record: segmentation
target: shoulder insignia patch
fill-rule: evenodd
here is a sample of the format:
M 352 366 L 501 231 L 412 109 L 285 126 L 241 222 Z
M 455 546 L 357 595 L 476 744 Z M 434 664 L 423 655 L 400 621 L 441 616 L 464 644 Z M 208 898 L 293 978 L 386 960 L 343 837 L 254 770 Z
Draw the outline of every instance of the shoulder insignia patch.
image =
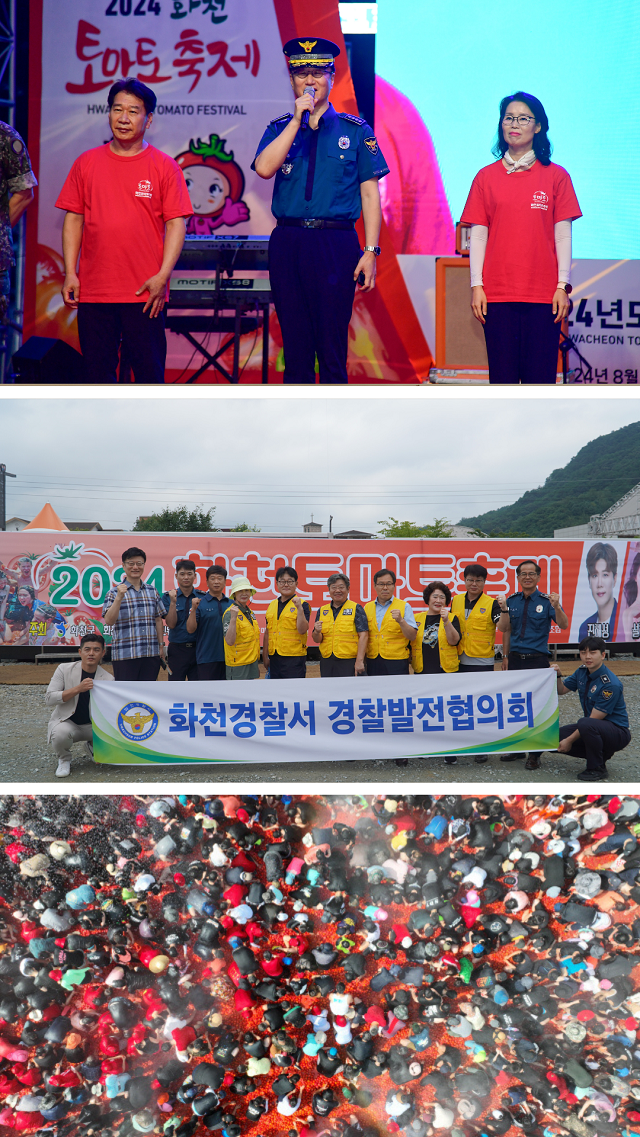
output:
M 379 149 L 377 140 L 373 135 L 364 139 L 364 143 L 370 153 L 374 156 L 378 153 Z
M 291 112 L 288 112 L 271 120 L 270 121 L 269 125 L 280 122 L 283 122 L 292 118 L 293 116 Z
M 342 118 L 355 123 L 361 126 L 366 125 L 366 120 L 357 116 L 344 112 L 338 112 L 338 117 Z
M 609 683 L 610 679 L 608 675 L 605 674 L 600 677 L 602 683 Z
M 613 697 L 614 692 L 608 689 L 601 692 L 602 696 L 606 699 Z

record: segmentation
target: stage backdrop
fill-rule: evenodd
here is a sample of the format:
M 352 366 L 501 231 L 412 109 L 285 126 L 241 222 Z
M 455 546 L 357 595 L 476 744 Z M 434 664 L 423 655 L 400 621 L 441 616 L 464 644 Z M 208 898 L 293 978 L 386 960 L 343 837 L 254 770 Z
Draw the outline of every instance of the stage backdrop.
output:
M 23 533 L 0 533 L 0 635 L 3 643 L 14 646 L 73 645 L 86 633 L 97 629 L 110 643 L 110 632 L 101 618 L 102 602 L 110 588 L 122 580 L 121 552 L 132 544 L 141 545 L 147 553 L 146 577 L 160 592 L 175 587 L 174 566 L 180 558 L 194 559 L 198 570 L 196 586 L 206 591 L 205 569 L 213 563 L 224 564 L 231 576 L 247 575 L 257 591 L 252 604 L 263 630 L 267 605 L 275 598 L 274 575 L 278 567 L 291 563 L 299 573 L 299 594 L 310 602 L 313 611 L 329 599 L 325 581 L 332 572 L 345 572 L 351 579 L 350 599 L 364 603 L 375 597 L 373 576 L 380 567 L 391 568 L 397 575 L 396 595 L 412 604 L 417 612 L 425 608 L 421 593 L 431 580 L 442 580 L 455 593 L 464 592 L 463 566 L 476 561 L 488 567 L 487 593 L 492 597 L 517 591 L 516 566 L 525 558 L 535 558 L 542 567 L 540 590 L 558 593 L 571 624 L 565 633 L 552 624 L 550 643 L 575 643 L 586 634 L 603 635 L 607 641 L 640 645 L 639 542 L 610 541 L 604 558 L 600 541 L 526 540 L 340 540 L 261 537 L 255 534 L 47 534 L 27 531 Z M 597 545 L 596 576 L 587 572 L 587 557 L 590 548 Z M 36 601 L 28 617 L 31 598 L 21 585 L 34 588 Z M 55 615 L 42 615 L 43 604 L 55 609 Z M 12 617 L 13 600 L 21 606 Z
M 78 348 L 76 314 L 65 308 L 59 293 L 63 278 L 61 235 L 63 215 L 54 204 L 73 161 L 80 153 L 109 139 L 106 98 L 111 84 L 121 77 L 136 77 L 152 87 L 159 100 L 148 140 L 175 158 L 191 155 L 192 200 L 196 211 L 188 229 L 199 234 L 269 234 L 275 222 L 270 209 L 272 186 L 250 171 L 257 144 L 269 120 L 291 110 L 292 94 L 281 44 L 298 33 L 329 37 L 341 46 L 332 101 L 337 110 L 358 114 L 340 23 L 337 0 L 317 0 L 312 14 L 303 0 L 86 0 L 78 0 L 62 15 L 59 0 L 30 0 L 30 151 L 39 182 L 37 204 L 28 215 L 25 311 L 25 333 L 62 338 Z M 432 358 L 412 306 L 396 256 L 394 237 L 384 225 L 380 244 L 384 246 L 375 293 L 358 295 L 350 329 L 349 372 L 354 382 L 410 382 L 428 373 Z M 181 382 L 198 366 L 186 341 L 169 333 L 168 380 Z M 252 335 L 244 338 L 241 360 L 244 382 L 260 382 L 260 354 Z M 283 366 L 281 339 L 276 318 L 271 318 L 270 381 L 281 381 Z M 205 203 L 212 182 L 218 189 L 215 208 Z M 212 371 L 202 381 L 215 381 Z
M 293 679 L 256 687 L 255 682 L 217 683 L 96 683 L 91 694 L 95 761 L 120 765 L 171 764 L 195 760 L 209 762 L 249 762 L 336 761 L 418 755 L 464 754 L 556 749 L 558 744 L 558 701 L 555 671 L 530 670 L 511 674 L 502 671 L 487 675 L 379 677 L 326 680 L 308 687 Z

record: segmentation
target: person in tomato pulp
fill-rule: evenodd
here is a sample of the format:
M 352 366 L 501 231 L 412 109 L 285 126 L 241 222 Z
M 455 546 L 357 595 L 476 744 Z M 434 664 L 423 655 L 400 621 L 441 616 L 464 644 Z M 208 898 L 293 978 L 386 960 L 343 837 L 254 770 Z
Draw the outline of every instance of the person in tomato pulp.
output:
M 552 146 L 548 137 L 549 121 L 540 100 L 522 90 L 501 100 L 497 138 L 493 151 L 497 161 L 481 169 L 475 177 L 460 222 L 470 226 L 471 309 L 484 328 L 491 383 L 555 383 L 561 322 L 569 312 L 572 222 L 582 215 L 568 172 L 551 161 Z

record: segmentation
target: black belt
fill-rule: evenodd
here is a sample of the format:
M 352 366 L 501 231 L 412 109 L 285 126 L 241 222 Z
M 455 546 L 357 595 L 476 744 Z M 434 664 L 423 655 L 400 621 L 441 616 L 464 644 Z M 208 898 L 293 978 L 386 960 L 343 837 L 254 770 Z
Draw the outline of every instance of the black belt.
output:
M 289 226 L 316 229 L 320 229 L 327 228 L 332 229 L 353 230 L 355 226 L 355 221 L 322 219 L 310 218 L 280 218 L 276 221 L 278 226 Z
M 547 653 L 539 652 L 527 652 L 525 653 L 517 651 L 513 651 L 509 654 L 514 654 L 521 658 L 528 658 L 541 657 L 548 658 Z
M 196 641 L 192 642 L 187 642 L 175 643 L 175 642 L 170 646 L 176 646 L 188 648 L 196 648 Z

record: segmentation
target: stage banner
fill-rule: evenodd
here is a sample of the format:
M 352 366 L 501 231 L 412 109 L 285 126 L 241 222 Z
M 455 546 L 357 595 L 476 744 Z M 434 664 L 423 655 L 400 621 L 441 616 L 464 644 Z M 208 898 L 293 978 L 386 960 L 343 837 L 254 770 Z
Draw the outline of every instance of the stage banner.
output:
M 337 761 L 416 756 L 555 750 L 558 744 L 558 702 L 555 670 L 537 670 L 480 674 L 341 678 L 306 682 L 298 680 L 178 683 L 96 683 L 90 693 L 95 761 L 117 765 L 171 765 L 186 762 L 288 762 Z
M 293 98 L 282 44 L 296 35 L 328 36 L 341 47 L 331 101 L 337 110 L 358 114 L 336 0 L 318 0 L 312 12 L 299 0 L 117 0 L 77 0 L 61 19 L 60 0 L 30 0 L 30 152 L 39 183 L 37 202 L 28 215 L 25 308 L 25 334 L 62 338 L 78 349 L 76 314 L 64 306 L 60 293 L 64 277 L 61 244 L 63 212 L 54 205 L 73 162 L 82 152 L 109 141 L 107 94 L 113 82 L 124 77 L 137 78 L 152 88 L 159 101 L 147 140 L 177 160 L 183 169 L 194 212 L 186 230 L 194 235 L 269 234 L 276 223 L 270 208 L 273 184 L 258 177 L 250 168 L 258 143 L 269 121 L 291 110 Z M 412 382 L 428 372 L 432 359 L 403 280 L 392 240 L 383 233 L 380 244 L 384 246 L 377 288 L 371 295 L 357 294 L 349 341 L 349 374 L 353 382 Z M 200 364 L 187 340 L 168 332 L 167 380 L 184 383 Z M 261 350 L 253 333 L 243 337 L 241 354 L 242 382 L 260 382 Z M 280 329 L 274 314 L 270 326 L 270 380 L 281 382 L 284 365 Z M 202 382 L 217 381 L 211 370 L 203 375 Z M 387 217 L 395 203 L 384 201 Z
M 175 587 L 175 565 L 179 559 L 192 559 L 196 566 L 195 587 L 206 591 L 206 569 L 215 563 L 226 567 L 229 583 L 235 575 L 247 576 L 256 592 L 251 605 L 263 631 L 267 606 L 276 598 L 275 573 L 280 566 L 292 565 L 299 574 L 298 591 L 302 599 L 310 603 L 313 614 L 329 599 L 326 580 L 332 573 L 345 573 L 350 579 L 350 599 L 364 604 L 375 598 L 374 575 L 382 567 L 396 573 L 396 597 L 409 602 L 416 612 L 424 609 L 423 590 L 431 581 L 443 581 L 454 594 L 464 593 L 464 565 L 481 562 L 488 571 L 485 593 L 491 597 L 518 592 L 517 565 L 526 558 L 534 558 L 541 567 L 540 591 L 560 595 L 563 608 L 570 620 L 570 628 L 563 631 L 553 622 L 549 638 L 550 644 L 576 643 L 587 633 L 636 644 L 640 638 L 640 607 L 636 577 L 639 571 L 638 542 L 536 539 L 350 539 L 302 538 L 220 533 L 50 533 L 29 531 L 0 533 L 0 639 L 6 647 L 76 646 L 83 635 L 97 630 L 110 645 L 112 628 L 101 617 L 106 594 L 123 580 L 122 550 L 139 543 L 147 554 L 145 580 L 162 593 Z

